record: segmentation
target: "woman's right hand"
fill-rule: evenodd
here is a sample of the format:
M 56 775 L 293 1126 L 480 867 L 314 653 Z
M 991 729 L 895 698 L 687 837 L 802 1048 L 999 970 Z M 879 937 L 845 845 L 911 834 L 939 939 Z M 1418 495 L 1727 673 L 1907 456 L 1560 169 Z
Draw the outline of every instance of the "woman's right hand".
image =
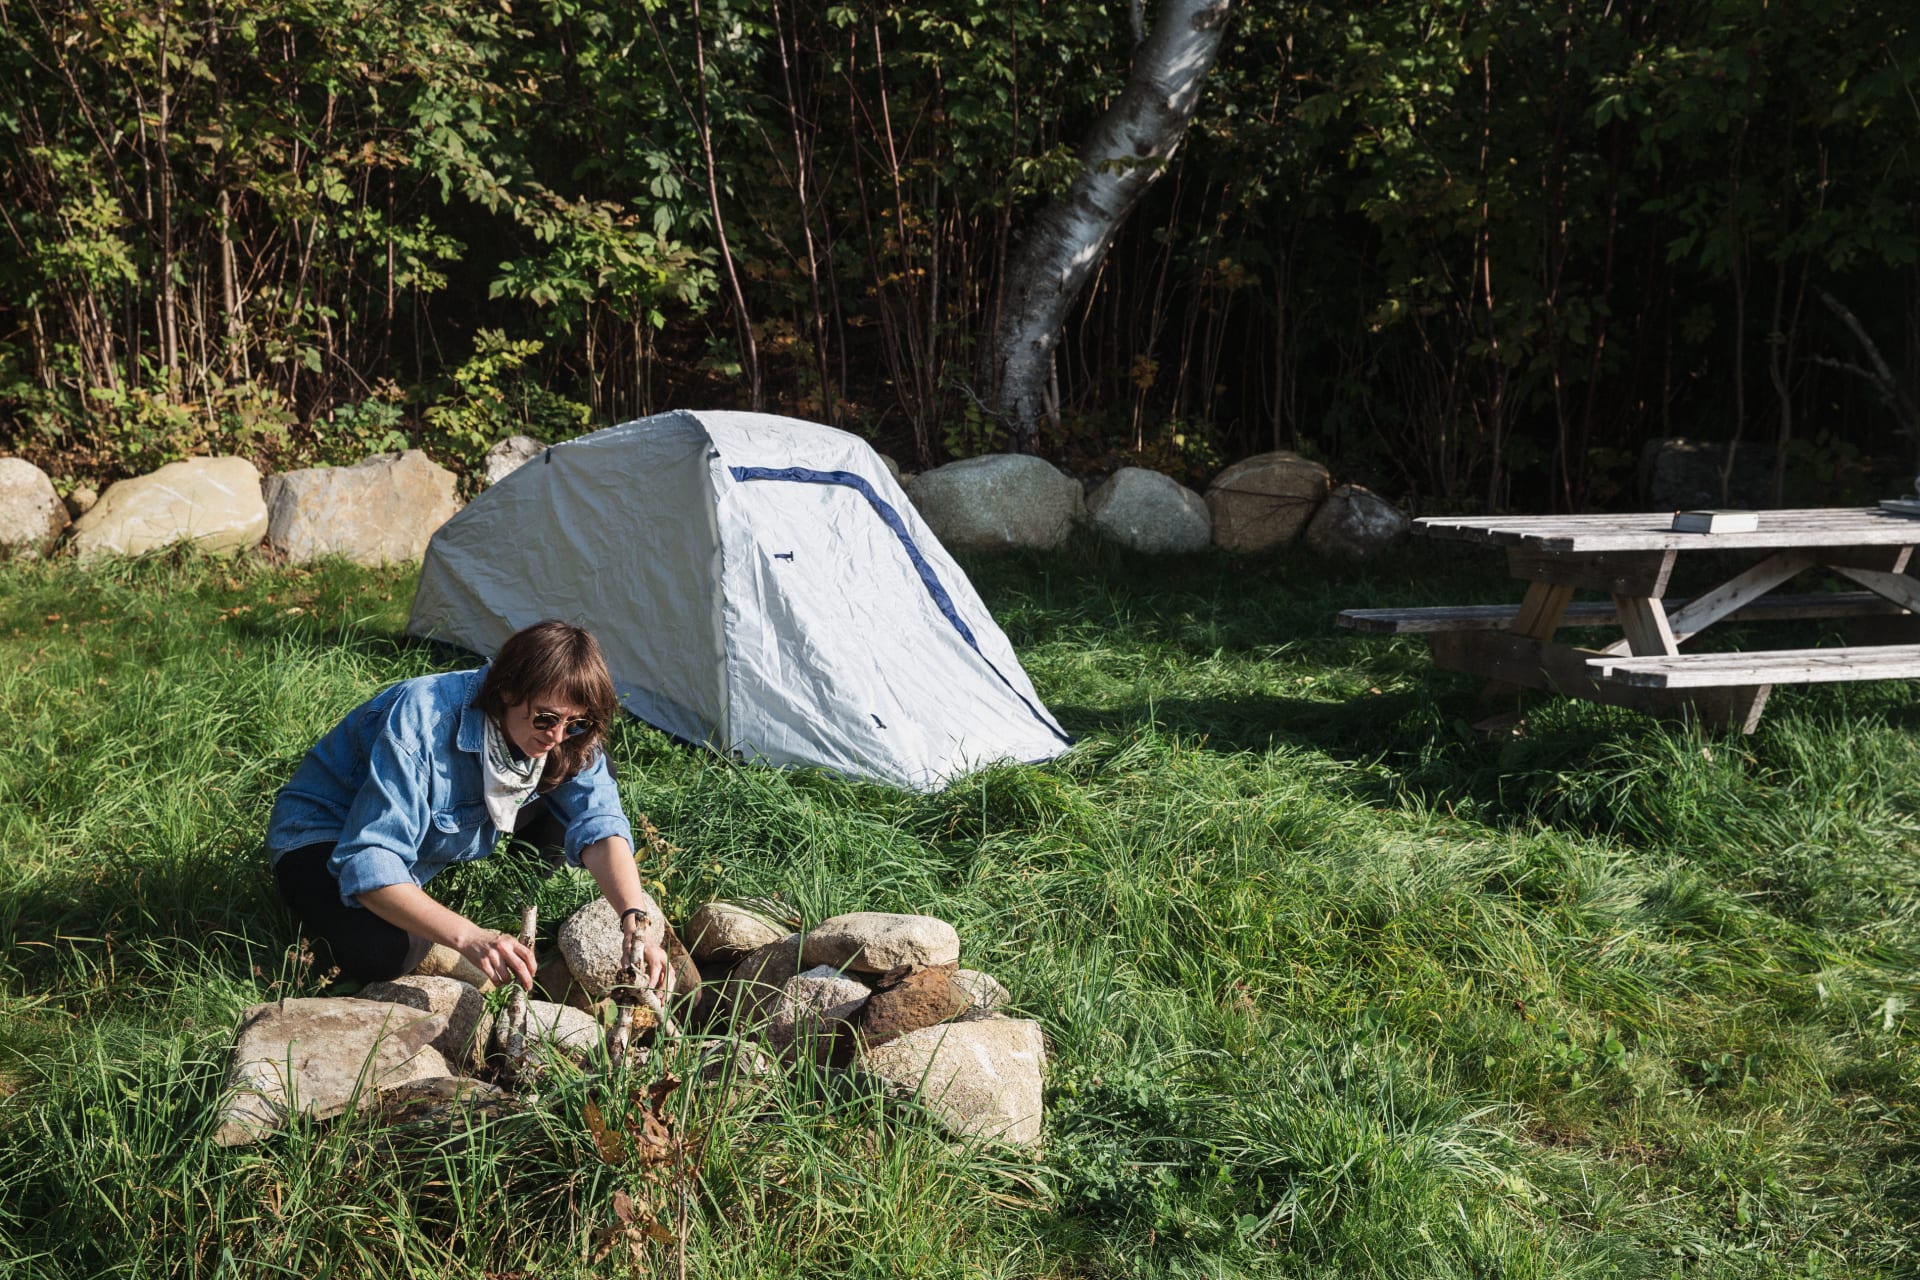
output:
M 516 937 L 478 926 L 461 915 L 434 901 L 417 884 L 398 883 L 360 892 L 360 902 L 384 920 L 416 936 L 450 946 L 477 967 L 490 980 L 498 985 L 513 981 L 531 990 L 536 963 L 531 949 L 520 944 Z
M 510 981 L 518 982 L 523 988 L 532 989 L 535 971 L 535 960 L 532 950 L 521 944 L 517 938 L 497 931 L 475 929 L 471 936 L 462 938 L 455 948 L 496 984 L 503 985 Z

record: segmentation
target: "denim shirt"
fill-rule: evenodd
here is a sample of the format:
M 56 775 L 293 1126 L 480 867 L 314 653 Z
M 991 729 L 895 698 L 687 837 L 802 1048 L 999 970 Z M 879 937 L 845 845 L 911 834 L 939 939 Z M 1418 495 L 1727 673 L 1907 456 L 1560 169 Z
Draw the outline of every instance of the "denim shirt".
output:
M 501 833 L 487 814 L 482 766 L 486 713 L 472 704 L 484 678 L 485 669 L 405 679 L 357 707 L 312 747 L 274 802 L 266 841 L 274 862 L 289 851 L 318 843 L 335 842 L 328 868 L 339 881 L 343 903 L 358 908 L 358 894 L 395 883 L 424 884 L 449 865 L 486 858 Z M 565 827 L 564 856 L 578 867 L 582 849 L 610 835 L 633 839 L 604 756 L 597 753 L 592 764 L 546 794 L 550 811 Z

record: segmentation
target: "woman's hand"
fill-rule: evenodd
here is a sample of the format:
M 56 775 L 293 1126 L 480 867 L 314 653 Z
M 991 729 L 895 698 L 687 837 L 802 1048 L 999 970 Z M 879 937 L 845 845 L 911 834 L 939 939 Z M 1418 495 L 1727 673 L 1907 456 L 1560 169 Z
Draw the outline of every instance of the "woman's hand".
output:
M 659 942 L 651 940 L 641 933 L 645 918 L 641 913 L 631 911 L 622 915 L 621 920 L 624 949 L 633 956 L 644 986 L 657 990 L 663 988 L 667 977 L 669 962 L 665 951 Z
M 666 951 L 656 943 L 643 943 L 640 949 L 639 965 L 648 986 L 657 990 L 664 988 L 669 970 L 669 964 Z
M 476 966 L 488 979 L 499 985 L 512 980 L 531 990 L 535 969 L 534 954 L 514 937 L 477 926 L 463 916 L 433 901 L 419 886 L 411 883 L 398 883 L 360 892 L 360 902 L 377 916 L 415 936 L 450 946 Z
M 609 836 L 584 848 L 581 857 L 582 864 L 594 877 L 607 901 L 620 913 L 623 943 L 628 947 L 646 985 L 655 989 L 664 988 L 670 968 L 662 944 L 665 926 L 664 915 L 641 885 L 628 840 L 621 836 Z
M 536 964 L 533 952 L 514 937 L 497 931 L 475 929 L 455 944 L 456 949 L 496 984 L 503 985 L 510 981 L 518 982 L 524 989 L 532 990 Z

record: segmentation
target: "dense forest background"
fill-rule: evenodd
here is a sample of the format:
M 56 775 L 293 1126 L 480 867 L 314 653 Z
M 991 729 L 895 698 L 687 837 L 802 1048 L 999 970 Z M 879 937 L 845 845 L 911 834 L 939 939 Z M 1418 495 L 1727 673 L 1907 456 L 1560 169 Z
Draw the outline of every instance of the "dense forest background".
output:
M 1077 172 L 1076 147 L 1120 90 L 1152 4 L 1063 0 L 927 2 L 446 0 L 0 0 L 0 448 L 42 464 L 64 485 L 99 482 L 197 451 L 242 452 L 272 467 L 346 461 L 406 442 L 470 469 L 493 440 L 518 430 L 549 439 L 671 407 L 758 407 L 847 426 L 916 467 L 1010 446 L 986 359 L 1022 230 Z M 1133 462 L 1193 481 L 1250 452 L 1298 448 L 1420 510 L 1628 505 L 1645 442 L 1673 435 L 1738 443 L 1768 461 L 1777 498 L 1851 499 L 1912 471 L 1920 425 L 1920 18 L 1909 0 L 1368 0 L 1350 5 L 1264 0 L 1238 4 L 1186 141 L 1127 223 L 1063 335 L 1040 452 L 1085 475 Z

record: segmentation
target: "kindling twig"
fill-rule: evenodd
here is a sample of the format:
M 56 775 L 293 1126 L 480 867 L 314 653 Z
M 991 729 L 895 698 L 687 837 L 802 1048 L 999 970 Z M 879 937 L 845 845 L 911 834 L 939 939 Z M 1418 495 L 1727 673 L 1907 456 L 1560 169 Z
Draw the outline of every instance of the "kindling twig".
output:
M 610 1071 L 617 1070 L 623 1061 L 630 1043 L 635 1009 L 643 1004 L 653 1012 L 662 1038 L 678 1037 L 679 1030 L 669 1015 L 661 993 L 655 991 L 642 977 L 635 962 L 635 948 L 642 929 L 637 927 L 624 938 L 621 964 L 610 993 L 617 1010 L 615 1022 L 608 1032 L 606 1044 Z M 666 976 L 666 995 L 670 997 L 673 990 L 673 974 L 670 967 Z
M 506 1031 L 502 1037 L 508 1061 L 517 1074 L 524 1065 L 526 1050 L 526 1030 L 528 1015 L 527 991 L 517 980 L 513 985 L 506 1012 Z M 537 930 L 538 909 L 535 904 L 523 908 L 519 942 L 531 951 Z

